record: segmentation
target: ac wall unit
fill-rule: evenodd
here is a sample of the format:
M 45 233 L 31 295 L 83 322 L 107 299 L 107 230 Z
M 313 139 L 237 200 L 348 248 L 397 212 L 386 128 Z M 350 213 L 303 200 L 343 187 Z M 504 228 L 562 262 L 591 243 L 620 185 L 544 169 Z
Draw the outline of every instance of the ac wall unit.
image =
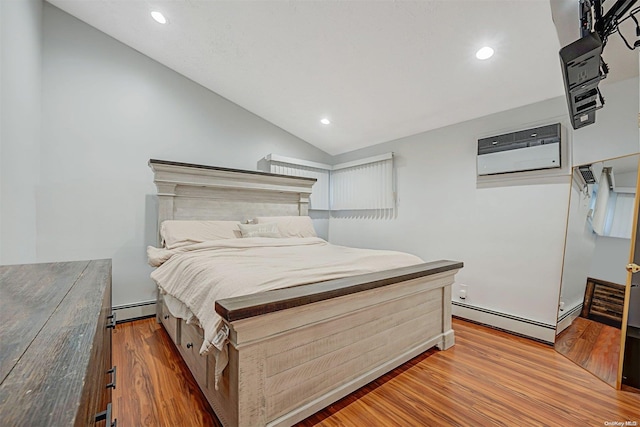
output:
M 489 175 L 518 172 L 561 167 L 560 143 L 561 137 L 561 127 L 558 123 L 550 125 L 529 129 L 482 139 L 478 139 L 478 150 L 477 163 L 478 175 Z

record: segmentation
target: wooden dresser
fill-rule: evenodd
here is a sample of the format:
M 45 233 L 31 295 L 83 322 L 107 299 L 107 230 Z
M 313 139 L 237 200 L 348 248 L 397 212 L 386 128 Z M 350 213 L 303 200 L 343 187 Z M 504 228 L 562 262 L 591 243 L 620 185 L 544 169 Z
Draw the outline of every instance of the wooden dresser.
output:
M 111 419 L 111 389 L 115 387 L 116 376 L 111 364 L 111 332 L 116 323 L 111 312 L 111 260 L 84 261 L 22 265 L 0 266 L 0 426 L 116 426 Z

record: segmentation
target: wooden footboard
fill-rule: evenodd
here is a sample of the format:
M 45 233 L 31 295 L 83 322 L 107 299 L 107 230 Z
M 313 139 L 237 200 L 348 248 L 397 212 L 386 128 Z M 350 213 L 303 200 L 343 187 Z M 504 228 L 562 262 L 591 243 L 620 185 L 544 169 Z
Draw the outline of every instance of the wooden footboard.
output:
M 402 275 L 393 270 L 247 296 L 219 301 L 218 312 L 226 316 L 230 329 L 229 362 L 216 391 L 214 387 L 215 359 L 211 356 L 194 356 L 202 343 L 202 334 L 199 329 L 173 318 L 165 312 L 162 320 L 171 322 L 167 329 L 212 407 L 225 426 L 287 426 L 296 423 L 430 348 L 436 346 L 444 351 L 455 343 L 451 324 L 451 283 L 462 264 L 445 260 L 400 270 L 410 273 Z

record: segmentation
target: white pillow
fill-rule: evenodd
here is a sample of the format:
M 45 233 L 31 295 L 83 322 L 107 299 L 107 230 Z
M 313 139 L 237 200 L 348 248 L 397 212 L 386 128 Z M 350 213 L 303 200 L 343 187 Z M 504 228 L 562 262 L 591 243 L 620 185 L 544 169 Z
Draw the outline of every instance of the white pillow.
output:
M 278 227 L 278 225 L 274 222 L 270 223 L 256 224 L 240 224 L 239 227 L 243 238 L 254 237 L 266 237 L 277 238 L 281 237 Z
M 189 244 L 214 240 L 240 238 L 241 234 L 239 227 L 240 221 L 200 221 L 178 220 L 168 220 L 162 222 L 160 232 L 166 248 L 171 249 Z
M 256 217 L 254 220 L 257 224 L 275 222 L 277 225 L 281 235 L 281 237 L 317 237 L 311 218 L 308 216 L 279 216 L 277 217 Z

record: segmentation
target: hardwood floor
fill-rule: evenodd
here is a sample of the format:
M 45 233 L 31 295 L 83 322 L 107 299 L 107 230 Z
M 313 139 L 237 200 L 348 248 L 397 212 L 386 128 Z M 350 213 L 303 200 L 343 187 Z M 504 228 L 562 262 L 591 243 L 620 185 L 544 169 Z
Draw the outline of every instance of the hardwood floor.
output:
M 114 418 L 118 418 L 118 426 L 125 427 L 158 426 L 166 427 L 181 426 L 205 427 L 221 425 L 188 370 L 166 332 L 153 318 L 116 325 L 113 335 L 113 362 L 117 369 L 117 384 L 112 395 Z
M 588 370 L 611 386 L 615 388 L 619 361 L 619 355 L 621 336 L 620 329 L 578 316 L 571 325 L 559 334 L 556 340 L 555 349 L 574 362 Z
M 446 351 L 430 350 L 302 422 L 299 426 L 439 426 L 448 425 L 471 426 L 508 425 L 529 426 L 603 426 L 607 422 L 640 422 L 640 395 L 617 391 L 556 352 L 549 346 L 454 318 L 457 345 Z M 118 325 L 113 336 L 114 362 L 118 367 L 118 383 L 114 395 L 114 412 L 120 426 L 216 426 L 220 425 L 163 329 L 152 318 Z

